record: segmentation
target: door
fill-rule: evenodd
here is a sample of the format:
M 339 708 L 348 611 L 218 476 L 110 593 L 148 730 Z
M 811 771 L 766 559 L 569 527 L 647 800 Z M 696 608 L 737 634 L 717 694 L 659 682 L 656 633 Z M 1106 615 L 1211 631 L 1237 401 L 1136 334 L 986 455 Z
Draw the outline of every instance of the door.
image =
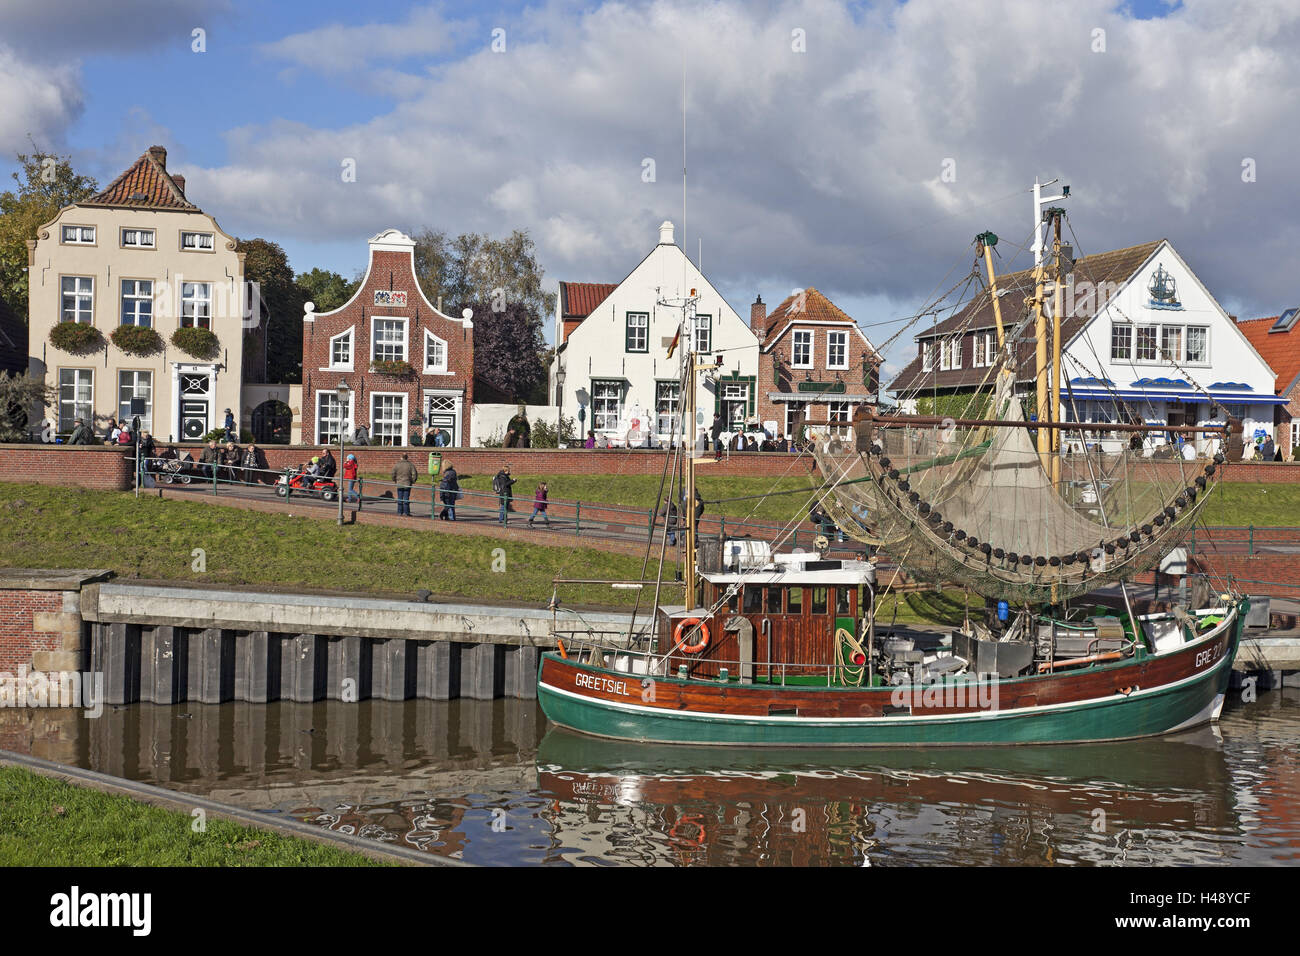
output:
M 430 395 L 427 401 L 427 426 L 436 430 L 435 434 L 441 437 L 444 446 L 451 447 L 458 445 L 458 429 L 459 421 L 456 412 L 456 398 L 448 396 Z
M 211 429 L 210 420 L 210 405 L 211 375 L 202 373 L 182 373 L 180 379 L 179 414 L 181 439 L 189 441 L 200 440 Z

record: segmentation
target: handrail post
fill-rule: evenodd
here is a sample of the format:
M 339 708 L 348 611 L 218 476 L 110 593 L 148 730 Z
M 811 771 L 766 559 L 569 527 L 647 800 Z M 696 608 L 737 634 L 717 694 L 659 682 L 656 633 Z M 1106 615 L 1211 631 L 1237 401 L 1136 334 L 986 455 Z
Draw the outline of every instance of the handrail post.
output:
M 581 523 L 581 502 L 577 501 L 575 504 L 575 535 L 580 535 Z
M 1254 530 L 1253 523 L 1248 526 L 1249 534 L 1249 544 L 1248 553 L 1253 556 L 1254 554 Z

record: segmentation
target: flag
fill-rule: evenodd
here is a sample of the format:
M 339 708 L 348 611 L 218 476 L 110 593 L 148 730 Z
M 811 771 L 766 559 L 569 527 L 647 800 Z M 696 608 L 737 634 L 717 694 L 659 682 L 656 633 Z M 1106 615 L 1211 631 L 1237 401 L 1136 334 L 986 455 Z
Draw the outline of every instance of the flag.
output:
M 678 345 L 681 334 L 681 326 L 679 325 L 676 333 L 668 346 L 667 357 L 671 358 Z

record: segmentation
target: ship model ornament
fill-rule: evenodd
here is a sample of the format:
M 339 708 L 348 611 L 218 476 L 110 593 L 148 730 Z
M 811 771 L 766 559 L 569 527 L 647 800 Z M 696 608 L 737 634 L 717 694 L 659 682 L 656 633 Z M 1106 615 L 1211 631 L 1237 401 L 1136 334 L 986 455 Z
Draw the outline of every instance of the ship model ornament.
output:
M 1177 299 L 1176 280 L 1160 264 L 1154 274 L 1148 287 L 1150 298 L 1148 305 L 1153 308 L 1164 309 L 1182 309 L 1181 303 Z
M 1230 588 L 1192 587 L 1186 603 L 1140 615 L 1127 584 L 1181 545 L 1222 476 L 1230 425 L 1148 425 L 1115 393 L 1112 409 L 1092 423 L 1061 412 L 1073 403 L 1060 358 L 1063 210 L 1034 183 L 1035 262 L 1022 312 L 1002 303 L 991 253 L 997 237 L 983 232 L 976 243 L 989 285 L 958 313 L 971 328 L 996 327 L 996 355 L 962 415 L 878 414 L 863 406 L 851 422 L 806 422 L 808 440 L 823 483 L 811 496 L 847 535 L 883 550 L 898 569 L 878 581 L 876 560 L 781 551 L 786 542 L 700 536 L 693 507 L 696 470 L 710 463 L 676 442 L 668 495 L 682 503 L 681 575 L 665 581 L 666 546 L 661 543 L 659 575 L 638 585 L 654 596 L 651 616 L 634 614 L 626 633 L 609 634 L 561 621 L 562 603 L 553 602 L 558 650 L 540 656 L 538 701 L 553 724 L 583 733 L 621 740 L 673 744 L 793 747 L 895 747 L 1072 743 L 1149 737 L 1218 720 L 1249 600 Z M 961 623 L 943 635 L 906 632 L 892 625 L 900 589 L 945 586 L 964 590 L 969 602 Z M 714 369 L 684 338 L 680 383 L 686 434 L 693 434 L 697 375 Z M 1185 435 L 1201 457 L 1154 462 L 1142 454 L 1146 441 L 1161 433 Z M 1017 365 L 1033 343 L 1036 392 L 1016 393 Z M 1152 298 L 1177 307 L 1173 280 L 1161 267 L 1150 285 Z M 683 298 L 681 329 L 692 327 L 694 298 Z M 1054 228 L 1050 263 L 1043 230 Z

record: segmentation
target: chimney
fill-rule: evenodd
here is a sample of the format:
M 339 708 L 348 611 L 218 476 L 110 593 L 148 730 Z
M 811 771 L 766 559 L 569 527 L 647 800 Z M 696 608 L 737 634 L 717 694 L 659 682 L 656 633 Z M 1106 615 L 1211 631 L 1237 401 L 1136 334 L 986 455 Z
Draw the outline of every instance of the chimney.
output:
M 751 304 L 750 317 L 750 326 L 755 335 L 761 340 L 764 334 L 766 322 L 767 314 L 766 306 L 761 299 L 761 295 L 757 295 L 755 302 Z
M 165 147 L 156 145 L 150 147 L 148 151 L 151 156 L 155 159 L 164 170 L 166 169 L 166 163 L 167 151 Z
M 665 220 L 659 228 L 660 235 L 659 244 L 674 244 L 674 228 L 672 222 Z
M 184 176 L 180 174 L 171 174 L 171 178 L 184 198 L 186 181 Z

